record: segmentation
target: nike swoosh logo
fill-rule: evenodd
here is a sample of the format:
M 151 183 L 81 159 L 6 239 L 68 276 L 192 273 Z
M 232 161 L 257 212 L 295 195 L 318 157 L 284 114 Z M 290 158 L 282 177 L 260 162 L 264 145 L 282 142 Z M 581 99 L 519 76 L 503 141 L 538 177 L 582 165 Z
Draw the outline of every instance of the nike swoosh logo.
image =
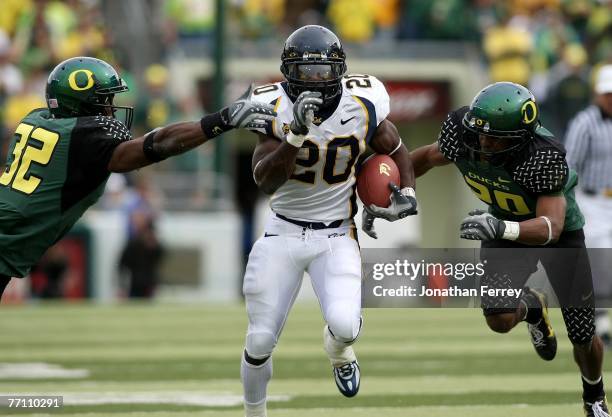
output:
M 592 296 L 593 292 L 591 291 L 590 293 L 585 296 L 583 296 L 581 297 L 581 301 L 586 301 Z
M 269 237 L 278 236 L 278 234 L 272 234 L 266 233 L 265 232 L 264 237 Z
M 356 117 L 357 116 L 354 116 L 346 120 L 342 120 L 342 118 L 340 121 L 341 125 L 344 125 Z
M 500 177 L 498 177 L 498 182 L 503 183 L 509 183 L 513 181 L 510 180 L 505 180 Z

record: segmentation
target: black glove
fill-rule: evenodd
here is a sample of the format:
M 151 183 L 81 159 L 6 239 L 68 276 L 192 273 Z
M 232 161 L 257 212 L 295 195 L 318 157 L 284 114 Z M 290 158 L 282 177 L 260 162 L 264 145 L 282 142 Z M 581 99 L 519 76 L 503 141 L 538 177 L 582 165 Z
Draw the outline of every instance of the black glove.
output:
M 460 237 L 464 239 L 487 241 L 491 240 L 502 239 L 506 228 L 504 221 L 499 219 L 488 213 L 478 209 L 470 211 L 468 216 L 462 222 L 460 228 Z
M 392 191 L 390 198 L 391 203 L 388 208 L 384 208 L 373 205 L 366 207 L 366 210 L 375 217 L 383 218 L 389 221 L 395 221 L 411 215 L 417 214 L 417 202 L 414 196 L 414 189 L 406 187 L 401 190 L 397 185 L 390 181 L 389 187 Z
M 308 134 L 310 125 L 312 124 L 314 117 L 314 113 L 318 110 L 320 105 L 323 103 L 320 92 L 303 91 L 297 98 L 293 106 L 293 120 L 290 125 L 290 129 L 293 134 L 302 136 Z

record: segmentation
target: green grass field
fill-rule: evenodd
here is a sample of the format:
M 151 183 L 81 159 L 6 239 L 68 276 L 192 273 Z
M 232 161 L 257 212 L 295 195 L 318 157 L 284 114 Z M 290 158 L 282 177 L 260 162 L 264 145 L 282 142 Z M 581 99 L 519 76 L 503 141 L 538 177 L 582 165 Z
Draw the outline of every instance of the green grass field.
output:
M 341 397 L 334 384 L 329 364 L 322 348 L 322 319 L 316 306 L 297 305 L 291 314 L 274 357 L 274 377 L 269 389 L 269 417 L 331 416 L 444 417 L 550 417 L 581 416 L 580 381 L 558 310 L 552 312 L 560 344 L 558 357 L 548 364 L 537 357 L 522 326 L 509 335 L 494 334 L 487 329 L 479 309 L 373 309 L 364 311 L 364 329 L 356 348 L 362 371 L 362 386 L 359 395 L 351 400 Z M 52 412 L 38 409 L 22 411 L 0 410 L 1 415 L 139 416 L 222 417 L 242 416 L 239 364 L 246 324 L 243 306 L 109 305 L 108 306 L 76 305 L 49 305 L 0 308 L 0 395 L 20 393 L 64 395 L 65 407 Z M 20 367 L 10 372 L 18 364 L 46 364 L 69 374 L 60 376 L 29 375 L 26 379 Z M 26 365 L 31 368 L 39 369 L 42 365 Z

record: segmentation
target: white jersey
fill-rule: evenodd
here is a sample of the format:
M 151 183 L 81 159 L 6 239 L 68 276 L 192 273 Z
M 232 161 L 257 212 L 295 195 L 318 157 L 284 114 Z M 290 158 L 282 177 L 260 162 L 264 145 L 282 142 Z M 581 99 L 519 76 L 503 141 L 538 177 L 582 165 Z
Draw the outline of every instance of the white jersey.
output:
M 326 223 L 351 218 L 356 214 L 355 178 L 356 165 L 379 124 L 386 118 L 390 111 L 388 94 L 383 84 L 373 76 L 363 75 L 348 75 L 342 79 L 342 96 L 334 114 L 323 120 L 315 120 L 297 157 L 295 170 L 291 178 L 272 195 L 270 205 L 274 212 L 293 219 Z M 285 91 L 286 82 L 262 86 L 255 89 L 252 98 L 258 101 L 274 104 L 278 115 L 266 128 L 259 131 L 284 141 L 289 130 L 289 125 L 293 119 L 293 103 Z

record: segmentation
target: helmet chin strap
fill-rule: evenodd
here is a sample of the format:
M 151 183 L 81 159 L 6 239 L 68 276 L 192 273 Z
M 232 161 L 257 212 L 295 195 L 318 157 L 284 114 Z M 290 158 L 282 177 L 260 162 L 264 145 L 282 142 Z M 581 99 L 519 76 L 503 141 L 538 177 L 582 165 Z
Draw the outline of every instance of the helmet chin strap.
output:
M 330 107 L 337 105 L 338 100 L 341 95 L 342 88 L 341 84 L 316 87 L 311 87 L 294 83 L 288 82 L 288 92 L 293 102 L 302 92 L 307 91 L 317 91 L 321 92 L 323 100 L 322 109 Z M 330 92 L 329 91 L 336 87 L 335 94 L 331 98 L 325 95 Z

